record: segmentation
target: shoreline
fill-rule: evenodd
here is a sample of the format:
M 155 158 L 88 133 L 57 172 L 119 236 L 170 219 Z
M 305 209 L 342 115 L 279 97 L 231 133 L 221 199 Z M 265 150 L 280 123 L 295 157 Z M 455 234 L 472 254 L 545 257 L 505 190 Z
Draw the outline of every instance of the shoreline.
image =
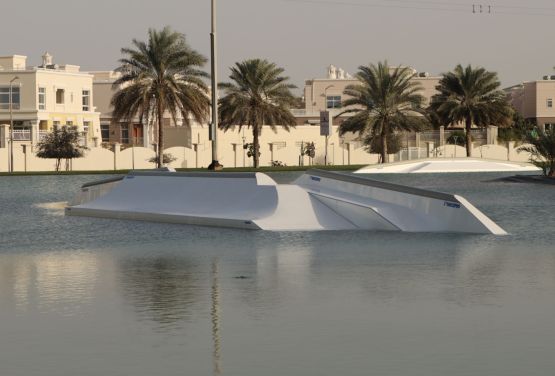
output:
M 336 171 L 354 171 L 366 166 L 364 165 L 335 165 L 331 166 L 317 165 L 312 165 L 308 166 L 287 166 L 275 167 L 265 166 L 257 168 L 249 167 L 225 168 L 221 171 L 226 172 L 286 172 L 305 171 L 311 169 L 316 169 Z M 62 175 L 124 175 L 133 170 L 124 169 L 122 170 L 111 170 L 71 171 L 37 171 L 21 172 L 17 171 L 12 173 L 8 172 L 0 172 L 0 177 L 9 176 L 39 176 Z M 177 168 L 176 171 L 181 172 L 214 172 L 208 170 L 205 168 Z

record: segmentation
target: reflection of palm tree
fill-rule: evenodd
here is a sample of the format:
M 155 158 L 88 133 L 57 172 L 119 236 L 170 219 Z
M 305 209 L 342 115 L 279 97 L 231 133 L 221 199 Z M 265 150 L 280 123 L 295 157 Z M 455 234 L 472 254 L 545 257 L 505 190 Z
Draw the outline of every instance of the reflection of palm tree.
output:
M 219 287 L 218 278 L 219 272 L 217 259 L 214 259 L 212 266 L 212 279 L 211 298 L 212 304 L 211 309 L 212 335 L 214 347 L 213 353 L 214 375 L 221 375 L 221 370 L 220 362 L 221 354 L 220 329 L 220 316 L 219 293 Z
M 155 258 L 141 258 L 137 259 L 126 260 L 121 263 L 121 275 L 124 293 L 134 307 L 137 313 L 166 327 L 173 328 L 180 322 L 189 319 L 191 307 L 198 299 L 196 294 L 197 288 L 197 283 L 193 278 L 194 273 L 192 264 L 183 259 Z

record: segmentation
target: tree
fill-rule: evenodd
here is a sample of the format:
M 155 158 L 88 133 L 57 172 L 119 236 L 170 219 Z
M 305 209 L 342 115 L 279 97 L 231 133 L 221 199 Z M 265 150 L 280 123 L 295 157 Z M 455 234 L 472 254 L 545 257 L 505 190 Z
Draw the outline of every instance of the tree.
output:
M 37 145 L 38 150 L 36 154 L 38 158 L 52 159 L 56 159 L 56 171 L 60 171 L 61 163 L 62 158 L 66 160 L 66 171 L 69 170 L 69 163 L 71 159 L 83 157 L 84 152 L 88 148 L 79 144 L 79 133 L 76 126 L 67 126 L 63 127 L 54 127 L 53 131 L 45 135 L 45 136 Z
M 255 169 L 259 166 L 259 157 L 260 153 L 259 138 L 263 125 L 268 125 L 276 133 L 278 124 L 287 131 L 297 123 L 289 108 L 296 102 L 291 90 L 296 86 L 287 83 L 289 78 L 282 75 L 285 70 L 266 60 L 252 59 L 236 63 L 231 69 L 230 83 L 223 83 L 219 85 L 224 91 L 224 95 L 219 102 L 220 128 L 226 131 L 236 126 L 240 129 L 244 126 L 252 128 L 253 136 L 253 160 Z
M 530 132 L 527 137 L 528 145 L 523 146 L 518 149 L 520 151 L 525 151 L 531 153 L 531 162 L 536 166 L 542 169 L 544 175 L 554 178 L 555 176 L 555 131 L 546 131 Z
M 419 93 L 422 89 L 420 85 L 412 80 L 414 74 L 409 68 L 403 67 L 390 68 L 386 60 L 377 65 L 361 66 L 355 76 L 361 83 L 347 86 L 343 93 L 348 97 L 341 105 L 347 108 L 336 116 L 348 113 L 354 114 L 342 123 L 339 128 L 340 135 L 350 132 L 357 133 L 363 138 L 379 138 L 381 145 L 380 151 L 382 163 L 388 163 L 388 137 L 397 131 L 411 131 L 419 129 L 423 121 L 417 116 L 423 112 L 422 106 L 424 99 Z
M 304 143 L 304 141 L 301 145 L 301 155 L 303 156 L 307 155 L 310 159 L 310 165 L 314 164 L 313 163 L 314 158 L 316 154 L 316 148 L 314 142 L 310 142 Z
M 506 97 L 505 93 L 499 89 L 500 85 L 496 72 L 490 72 L 481 67 L 474 68 L 470 65 L 463 68 L 459 63 L 452 72 L 444 73 L 436 88 L 439 93 L 432 97 L 430 108 L 445 124 L 453 125 L 464 123 L 466 131 L 466 146 L 467 156 L 471 156 L 472 145 L 471 138 L 471 130 L 473 125 L 480 127 L 496 124 L 505 125 L 509 124 L 512 115 L 512 111 Z
M 517 110 L 513 108 L 513 114 L 510 126 L 506 128 L 499 129 L 498 137 L 498 141 L 506 143 L 513 142 L 518 145 L 526 141 L 528 134 L 537 126 L 535 119 L 525 119 Z
M 133 39 L 133 48 L 124 48 L 120 50 L 125 57 L 119 60 L 121 66 L 115 70 L 122 75 L 114 82 L 113 87 L 116 91 L 111 101 L 113 108 L 113 121 L 118 122 L 129 122 L 138 117 L 141 122 L 146 121 L 152 116 L 156 117 L 158 130 L 157 167 L 162 167 L 164 145 L 163 122 L 164 113 L 168 112 L 176 124 L 179 114 L 185 126 L 190 126 L 191 118 L 200 123 L 208 119 L 210 101 L 208 95 L 208 89 L 202 78 L 209 76 L 199 69 L 206 63 L 206 58 L 189 47 L 183 34 L 172 31 L 168 26 L 160 31 L 149 29 L 147 43 Z

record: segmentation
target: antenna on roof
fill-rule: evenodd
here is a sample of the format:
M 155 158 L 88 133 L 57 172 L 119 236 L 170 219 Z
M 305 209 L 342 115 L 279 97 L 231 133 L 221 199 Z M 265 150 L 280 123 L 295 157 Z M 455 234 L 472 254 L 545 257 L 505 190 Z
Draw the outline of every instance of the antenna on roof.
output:
M 491 14 L 492 12 L 492 6 L 490 5 L 476 4 L 472 4 L 472 12 L 473 14 L 480 13 L 484 13 Z M 488 7 L 487 8 L 487 9 L 484 8 Z

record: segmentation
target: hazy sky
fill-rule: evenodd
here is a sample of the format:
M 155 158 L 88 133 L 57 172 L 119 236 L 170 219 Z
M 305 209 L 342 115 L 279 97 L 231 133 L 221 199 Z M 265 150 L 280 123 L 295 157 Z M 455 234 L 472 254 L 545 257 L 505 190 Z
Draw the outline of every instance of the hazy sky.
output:
M 504 86 L 535 79 L 552 72 L 555 61 L 554 35 L 555 5 L 553 0 L 494 1 L 491 14 L 472 14 L 473 0 L 218 0 L 219 73 L 221 82 L 227 78 L 228 67 L 235 62 L 250 57 L 263 57 L 282 65 L 296 86 L 302 87 L 305 79 L 324 76 L 327 66 L 331 63 L 353 73 L 359 65 L 386 59 L 391 63 L 410 65 L 419 70 L 437 74 L 451 69 L 458 63 L 480 65 L 498 72 Z M 120 48 L 129 45 L 132 38 L 145 39 L 147 28 L 168 25 L 185 34 L 193 48 L 209 56 L 210 0 L 88 0 L 50 0 L 46 1 L 2 1 L 2 33 L 0 55 L 19 54 L 27 55 L 29 64 L 39 64 L 42 53 L 47 50 L 54 56 L 55 63 L 81 64 L 83 70 L 102 70 L 115 68 Z

